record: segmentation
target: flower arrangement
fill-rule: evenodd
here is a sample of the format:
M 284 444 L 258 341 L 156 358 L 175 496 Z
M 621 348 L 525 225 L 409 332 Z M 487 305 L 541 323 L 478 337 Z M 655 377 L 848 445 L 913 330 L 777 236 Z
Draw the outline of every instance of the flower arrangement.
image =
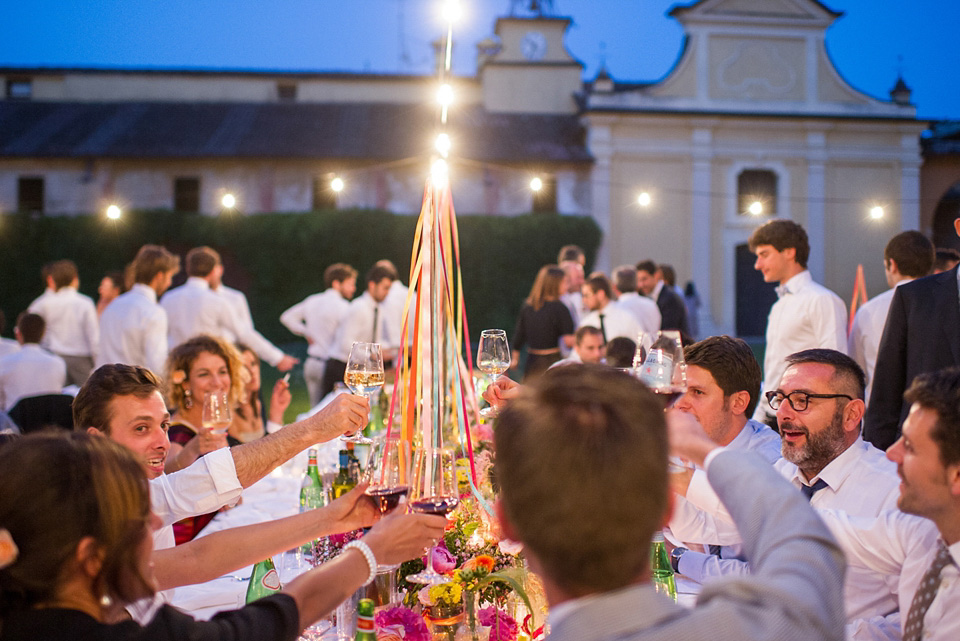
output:
M 375 615 L 375 622 L 376 634 L 378 641 L 430 641 L 430 633 L 422 617 L 409 608 L 403 607 L 395 607 L 382 610 Z

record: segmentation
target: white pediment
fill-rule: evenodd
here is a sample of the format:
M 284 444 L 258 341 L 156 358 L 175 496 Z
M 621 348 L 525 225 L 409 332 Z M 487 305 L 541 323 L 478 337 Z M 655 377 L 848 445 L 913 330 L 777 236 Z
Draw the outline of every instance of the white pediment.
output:
M 683 23 L 712 22 L 750 22 L 779 23 L 785 25 L 817 24 L 826 27 L 842 14 L 831 10 L 815 0 L 702 0 L 694 4 L 675 8 L 669 13 Z

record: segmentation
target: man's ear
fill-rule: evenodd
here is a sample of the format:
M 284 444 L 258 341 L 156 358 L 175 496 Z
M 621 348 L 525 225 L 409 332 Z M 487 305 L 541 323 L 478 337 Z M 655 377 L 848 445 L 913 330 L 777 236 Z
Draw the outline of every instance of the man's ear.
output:
M 87 434 L 102 436 L 105 434 L 100 430 L 94 427 L 89 427 L 85 429 Z
M 738 416 L 745 414 L 750 401 L 750 393 L 745 390 L 741 390 L 730 395 L 730 408 L 734 415 Z

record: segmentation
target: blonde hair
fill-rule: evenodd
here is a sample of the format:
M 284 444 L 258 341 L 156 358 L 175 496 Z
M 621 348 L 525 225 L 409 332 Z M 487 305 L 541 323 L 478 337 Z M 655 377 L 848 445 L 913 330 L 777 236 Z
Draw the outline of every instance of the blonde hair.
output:
M 535 310 L 539 310 L 545 302 L 559 299 L 561 292 L 562 283 L 565 277 L 565 272 L 559 266 L 552 264 L 544 265 L 539 271 L 526 301 Z
M 228 396 L 231 405 L 237 405 L 245 387 L 242 376 L 243 366 L 239 353 L 235 347 L 222 339 L 208 335 L 198 335 L 175 347 L 168 356 L 165 373 L 165 390 L 168 404 L 180 411 L 184 409 L 185 385 L 189 379 L 190 370 L 195 360 L 203 353 L 208 353 L 222 358 L 226 364 L 230 380 Z M 204 399 L 193 399 L 198 403 Z

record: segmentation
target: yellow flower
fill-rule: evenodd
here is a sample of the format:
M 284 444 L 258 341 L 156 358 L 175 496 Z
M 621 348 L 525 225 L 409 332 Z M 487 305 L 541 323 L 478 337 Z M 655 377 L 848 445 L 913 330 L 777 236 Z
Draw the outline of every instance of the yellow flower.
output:
M 428 593 L 431 601 L 436 604 L 442 604 L 450 605 L 461 602 L 462 594 L 462 589 L 460 585 L 452 582 L 445 583 L 431 586 Z

